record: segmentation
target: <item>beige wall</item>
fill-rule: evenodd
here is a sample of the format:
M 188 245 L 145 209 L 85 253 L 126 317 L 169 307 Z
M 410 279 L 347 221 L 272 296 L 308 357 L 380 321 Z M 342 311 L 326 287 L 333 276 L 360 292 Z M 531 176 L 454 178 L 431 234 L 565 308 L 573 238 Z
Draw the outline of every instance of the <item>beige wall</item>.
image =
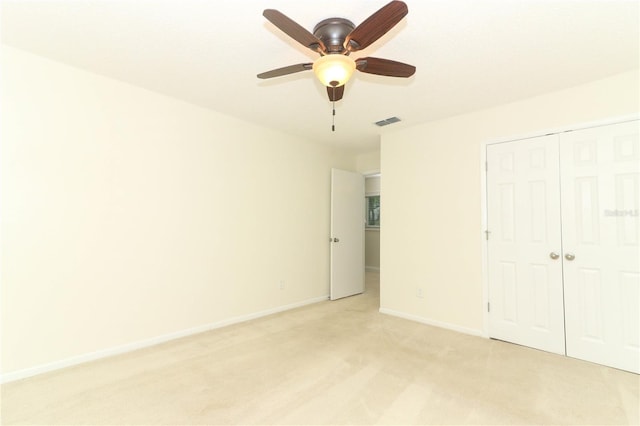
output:
M 381 233 L 381 311 L 481 334 L 483 326 L 481 187 L 481 146 L 488 141 L 525 135 L 569 125 L 639 113 L 639 74 L 634 71 L 584 85 L 502 106 L 433 122 L 383 135 L 381 150 L 382 192 L 384 196 L 381 213 L 384 223 Z M 423 290 L 424 298 L 416 297 L 419 287 Z
M 381 186 L 381 177 L 379 176 L 374 176 L 370 177 L 366 177 L 365 180 L 365 194 L 368 195 L 378 195 L 380 194 Z
M 380 150 L 377 150 L 369 152 L 360 154 L 356 156 L 356 169 L 361 173 L 365 174 L 380 171 Z
M 330 167 L 355 169 L 355 159 L 296 138 L 10 48 L 2 48 L 2 112 L 2 375 L 35 372 L 39 367 L 64 365 L 65 360 L 82 360 L 84 356 L 190 330 L 195 330 L 265 311 L 321 299 L 329 293 L 329 215 Z
M 380 268 L 380 231 L 367 229 L 365 232 L 365 267 L 371 269 L 376 270 Z

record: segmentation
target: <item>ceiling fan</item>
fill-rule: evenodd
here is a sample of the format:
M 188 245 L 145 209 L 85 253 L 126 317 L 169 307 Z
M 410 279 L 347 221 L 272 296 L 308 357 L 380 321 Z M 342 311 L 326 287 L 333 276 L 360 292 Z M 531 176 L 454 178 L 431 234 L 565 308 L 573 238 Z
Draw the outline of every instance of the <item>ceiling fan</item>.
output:
M 404 2 L 395 0 L 384 6 L 356 27 L 351 21 L 343 18 L 330 18 L 319 22 L 311 33 L 300 25 L 277 10 L 265 9 L 262 15 L 286 34 L 304 46 L 322 55 L 315 62 L 292 65 L 258 74 L 258 78 L 267 79 L 313 69 L 314 73 L 327 88 L 329 100 L 334 102 L 343 98 L 344 87 L 354 70 L 366 73 L 386 76 L 407 78 L 415 73 L 416 68 L 411 65 L 386 59 L 367 57 L 354 60 L 349 56 L 353 52 L 367 48 L 390 30 L 408 14 L 408 7 Z

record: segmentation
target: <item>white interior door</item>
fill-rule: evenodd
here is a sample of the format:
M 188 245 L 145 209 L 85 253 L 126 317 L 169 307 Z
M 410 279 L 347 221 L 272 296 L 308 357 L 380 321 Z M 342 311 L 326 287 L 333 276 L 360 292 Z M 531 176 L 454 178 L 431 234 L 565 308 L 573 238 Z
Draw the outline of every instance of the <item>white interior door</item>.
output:
M 639 219 L 640 193 L 639 180 L 640 154 L 638 121 L 563 133 L 560 138 L 562 198 L 567 355 L 635 372 L 640 374 L 640 259 L 639 246 L 640 234 Z
M 331 284 L 330 293 L 331 301 L 364 292 L 364 178 L 361 174 L 332 168 L 331 185 Z
M 565 354 L 561 246 L 558 136 L 546 136 L 536 138 L 487 146 L 487 206 L 488 224 L 489 322 L 489 333 L 491 337 L 560 354 Z

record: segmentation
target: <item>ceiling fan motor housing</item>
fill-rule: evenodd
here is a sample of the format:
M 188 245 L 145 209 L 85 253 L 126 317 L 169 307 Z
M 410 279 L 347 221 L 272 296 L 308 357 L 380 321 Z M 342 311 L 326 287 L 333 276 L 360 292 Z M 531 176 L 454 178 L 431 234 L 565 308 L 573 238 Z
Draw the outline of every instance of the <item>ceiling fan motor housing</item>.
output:
M 347 37 L 354 29 L 355 25 L 349 20 L 342 18 L 329 18 L 318 23 L 314 28 L 314 36 L 321 40 L 325 44 L 327 54 L 338 53 L 345 53 L 346 51 L 344 44 Z

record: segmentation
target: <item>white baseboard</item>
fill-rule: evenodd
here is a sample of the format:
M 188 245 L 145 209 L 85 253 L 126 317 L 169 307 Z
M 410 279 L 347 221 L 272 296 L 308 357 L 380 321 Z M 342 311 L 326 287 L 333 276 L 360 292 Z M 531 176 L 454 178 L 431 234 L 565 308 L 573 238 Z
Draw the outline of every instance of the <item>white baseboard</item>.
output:
M 417 322 L 428 325 L 450 330 L 474 336 L 487 338 L 483 332 L 479 330 L 463 327 L 453 324 L 429 319 L 414 315 L 385 308 L 380 308 L 379 311 L 381 313 Z
M 369 266 L 365 266 L 365 270 L 367 271 L 376 272 L 380 272 L 380 267 Z
M 73 357 L 12 372 L 0 375 L 0 382 L 2 384 L 69 367 L 117 355 L 156 345 L 177 339 L 201 333 L 215 329 L 251 320 L 282 312 L 304 306 L 328 300 L 330 296 L 323 296 L 254 313 L 230 318 L 213 323 L 171 333 L 111 348 L 109 348 Z

